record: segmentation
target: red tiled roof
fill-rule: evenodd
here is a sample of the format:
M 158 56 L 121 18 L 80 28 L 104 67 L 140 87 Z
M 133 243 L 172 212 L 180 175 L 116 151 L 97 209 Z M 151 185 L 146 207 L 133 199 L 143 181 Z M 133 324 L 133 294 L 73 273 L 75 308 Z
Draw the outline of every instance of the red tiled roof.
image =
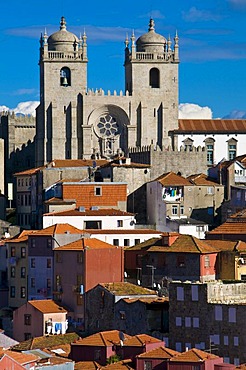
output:
M 57 205 L 66 204 L 64 205 L 69 204 L 73 204 L 75 203 L 76 205 L 76 200 L 70 200 L 64 199 L 66 200 L 59 198 L 53 197 L 43 203 L 48 204 L 59 204 Z
M 126 248 L 126 251 L 139 250 L 143 249 L 149 252 L 174 253 L 198 253 L 203 254 L 214 253 L 218 253 L 220 250 L 215 246 L 213 246 L 206 242 L 206 240 L 201 240 L 193 236 L 189 235 L 184 235 L 180 234 L 177 238 L 170 246 L 166 245 L 163 245 L 163 238 L 152 238 L 147 241 L 138 244 L 138 245 Z
M 212 240 L 207 239 L 206 242 L 208 244 L 217 248 L 221 251 L 237 251 L 239 252 L 246 251 L 246 242 L 242 241 L 238 241 L 222 240 L 218 240 L 210 239 Z
M 67 310 L 66 310 L 61 306 L 54 302 L 54 301 L 49 299 L 45 300 L 31 300 L 27 302 L 39 311 L 45 314 L 48 313 L 67 313 Z
M 160 183 L 164 186 L 180 186 L 191 185 L 190 181 L 183 177 L 173 172 L 169 172 L 160 176 L 156 179 L 153 181 L 157 181 Z
M 240 119 L 236 120 L 230 119 L 222 120 L 224 119 L 179 119 L 179 127 L 177 130 L 173 130 L 177 133 L 186 133 L 184 132 L 191 133 L 213 133 L 211 132 L 220 133 L 218 132 L 225 133 L 230 133 L 228 132 L 236 133 L 234 132 L 241 133 L 246 133 L 246 120 L 242 120 Z
M 240 234 L 245 235 L 246 233 L 246 222 L 242 220 L 242 222 L 233 222 L 227 221 L 221 225 L 209 232 L 207 232 L 208 237 L 210 236 L 208 235 L 223 234 Z
M 8 350 L 3 353 L 5 354 L 11 358 L 19 364 L 24 365 L 29 363 L 34 362 L 40 359 L 41 358 L 33 354 L 30 354 L 19 352 Z
M 134 216 L 134 214 L 116 209 L 106 209 L 90 210 L 80 211 L 76 209 L 72 210 L 69 210 L 57 212 L 47 213 L 43 215 L 46 216 Z
M 97 363 L 98 362 L 92 361 L 79 361 L 81 362 L 76 362 L 74 366 L 74 370 L 96 370 L 100 369 L 100 366 L 102 366 Z
M 161 345 L 162 341 L 159 339 L 158 339 L 146 334 L 140 334 L 133 336 L 129 339 L 128 338 L 124 341 L 124 345 L 129 346 L 139 346 L 141 347 L 145 345 L 145 344 L 154 343 L 160 343 Z
M 122 360 L 115 363 L 110 364 L 105 366 L 100 367 L 100 369 L 111 370 L 125 370 L 129 369 L 130 370 L 135 368 L 130 366 L 131 364 L 132 366 L 132 360 L 128 359 L 124 360 Z
M 145 352 L 135 357 L 140 358 L 165 359 L 169 359 L 179 354 L 181 354 L 180 353 L 174 350 L 170 349 L 166 347 L 161 346 L 161 347 L 156 348 L 147 352 Z
M 194 348 L 193 348 L 174 357 L 170 359 L 170 361 L 179 362 L 199 362 L 199 363 L 203 362 L 207 360 L 219 358 L 219 357 L 213 354 L 205 352 L 201 350 Z
M 23 230 L 16 238 L 16 236 L 10 239 L 6 240 L 9 243 L 17 243 L 24 242 L 28 240 L 28 236 L 35 234 L 36 234 L 37 230 Z
M 206 175 L 202 173 L 200 174 L 190 175 L 190 176 L 186 178 L 196 185 L 214 186 L 218 186 L 219 184 L 211 179 Z M 223 186 L 222 184 L 221 186 Z
M 170 301 L 168 297 L 146 297 L 144 298 L 125 298 L 122 300 L 128 304 L 134 303 L 138 301 L 139 302 L 147 304 L 162 303 Z
M 117 330 L 114 330 L 110 331 L 105 331 L 94 334 L 84 338 L 82 338 L 71 344 L 73 345 L 98 346 L 110 346 L 114 344 L 119 344 L 120 342 L 119 331 Z M 131 336 L 124 334 L 126 340 L 131 339 Z
M 55 224 L 44 229 L 39 230 L 35 232 L 35 236 L 38 235 L 47 235 L 66 234 L 68 233 L 73 234 L 82 234 L 82 230 L 79 229 L 67 223 L 61 224 L 63 223 L 58 223 L 60 224 Z
M 95 238 L 83 238 L 79 240 L 78 240 L 60 247 L 55 248 L 55 251 L 67 250 L 68 251 L 79 251 L 87 249 L 114 249 L 118 247 L 102 241 Z

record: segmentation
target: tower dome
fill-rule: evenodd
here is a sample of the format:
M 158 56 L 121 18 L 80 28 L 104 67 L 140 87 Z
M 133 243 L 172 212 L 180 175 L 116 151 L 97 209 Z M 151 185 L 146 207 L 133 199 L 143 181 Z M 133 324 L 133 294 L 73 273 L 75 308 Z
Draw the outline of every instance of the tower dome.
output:
M 149 25 L 148 32 L 139 37 L 136 43 L 137 48 L 137 52 L 161 52 L 163 53 L 165 45 L 166 45 L 167 41 L 165 37 L 155 32 L 155 27 L 154 20 L 150 19 Z
M 60 30 L 56 32 L 49 36 L 48 41 L 48 49 L 51 51 L 71 51 L 69 52 L 75 51 L 79 42 L 79 41 L 78 37 L 74 34 L 66 30 L 66 21 L 64 17 L 61 17 L 60 26 Z

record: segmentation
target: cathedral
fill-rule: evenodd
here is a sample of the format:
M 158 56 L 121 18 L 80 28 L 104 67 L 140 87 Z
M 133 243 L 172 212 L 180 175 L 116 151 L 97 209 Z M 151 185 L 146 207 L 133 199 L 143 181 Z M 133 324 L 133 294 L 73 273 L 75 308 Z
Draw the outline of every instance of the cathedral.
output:
M 65 17 L 61 17 L 60 30 L 48 36 L 46 32 L 40 38 L 40 104 L 37 109 L 36 122 L 36 166 L 40 166 L 54 159 L 75 159 L 104 158 L 109 159 L 119 155 L 127 155 L 129 148 L 144 147 L 151 145 L 163 151 L 175 147 L 170 135 L 171 131 L 178 129 L 178 81 L 179 47 L 177 33 L 172 41 L 155 32 L 154 20 L 150 19 L 148 31 L 136 40 L 134 34 L 125 40 L 125 53 L 124 57 L 125 79 L 124 91 L 118 93 L 102 90 L 90 90 L 87 86 L 87 37 L 85 33 L 79 37 L 67 30 Z

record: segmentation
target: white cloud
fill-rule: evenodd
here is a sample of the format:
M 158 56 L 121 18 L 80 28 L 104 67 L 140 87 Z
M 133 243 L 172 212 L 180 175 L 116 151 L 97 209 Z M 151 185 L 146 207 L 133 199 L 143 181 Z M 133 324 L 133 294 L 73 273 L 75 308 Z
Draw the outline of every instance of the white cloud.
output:
M 190 11 L 184 12 L 183 10 L 182 15 L 183 19 L 188 22 L 207 21 L 217 21 L 221 19 L 221 15 L 216 14 L 215 12 L 211 12 L 207 10 L 200 10 L 195 7 L 192 7 L 188 10 Z
M 6 106 L 0 106 L 0 112 L 5 111 L 12 111 L 16 114 L 20 114 L 29 115 L 35 116 L 36 114 L 35 110 L 39 104 L 39 101 L 28 101 L 26 102 L 21 102 L 14 108 L 10 108 Z
M 208 107 L 202 107 L 198 105 L 189 103 L 183 103 L 179 105 L 179 118 L 182 119 L 212 119 L 212 110 Z

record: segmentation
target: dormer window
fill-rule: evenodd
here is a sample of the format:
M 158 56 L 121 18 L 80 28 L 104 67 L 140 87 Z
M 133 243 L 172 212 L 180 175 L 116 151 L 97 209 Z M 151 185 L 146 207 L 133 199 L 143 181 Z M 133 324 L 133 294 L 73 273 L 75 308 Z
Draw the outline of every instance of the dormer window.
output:
M 67 67 L 63 67 L 60 71 L 60 86 L 67 87 L 67 86 L 71 86 L 71 73 L 69 68 Z

